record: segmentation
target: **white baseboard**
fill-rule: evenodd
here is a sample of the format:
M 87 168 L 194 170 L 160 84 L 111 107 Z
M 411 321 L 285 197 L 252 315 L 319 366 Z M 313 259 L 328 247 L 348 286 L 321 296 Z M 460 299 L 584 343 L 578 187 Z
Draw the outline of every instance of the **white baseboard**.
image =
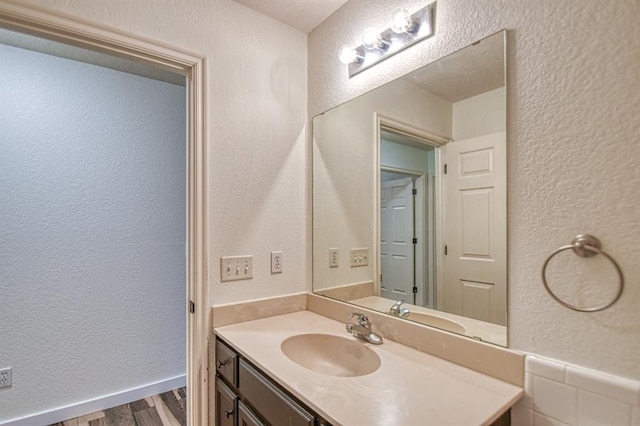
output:
M 173 390 L 174 389 L 186 386 L 186 375 L 182 375 L 139 387 L 66 406 L 47 411 L 34 414 L 4 422 L 0 422 L 0 426 L 24 426 L 47 425 L 60 422 L 128 403 Z

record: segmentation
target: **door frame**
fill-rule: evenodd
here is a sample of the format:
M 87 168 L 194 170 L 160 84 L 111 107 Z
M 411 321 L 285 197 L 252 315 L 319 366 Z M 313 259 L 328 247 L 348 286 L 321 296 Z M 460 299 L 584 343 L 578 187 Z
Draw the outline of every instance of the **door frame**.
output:
M 443 155 L 442 151 L 452 139 L 431 132 L 386 115 L 374 111 L 373 148 L 373 158 L 374 182 L 373 186 L 374 226 L 373 252 L 374 292 L 380 294 L 380 284 L 381 265 L 380 258 L 381 218 L 380 212 L 381 204 L 380 195 L 381 185 L 380 181 L 381 175 L 381 134 L 383 129 L 387 129 L 397 133 L 404 134 L 424 144 L 435 148 L 436 182 L 441 182 L 436 185 L 436 203 L 435 220 L 437 224 L 442 224 L 444 217 L 441 200 L 442 194 L 442 173 Z M 437 226 L 437 230 L 435 234 L 436 263 L 440 266 L 442 259 L 439 248 L 443 239 L 441 227 Z M 441 268 L 437 268 L 436 279 L 436 287 L 441 278 Z
M 206 126 L 205 59 L 204 55 L 147 38 L 104 26 L 91 21 L 31 6 L 25 6 L 0 0 L 0 27 L 19 32 L 135 61 L 184 75 L 186 79 L 187 105 L 187 262 L 187 295 L 185 311 L 187 318 L 187 423 L 191 425 L 208 424 L 208 357 L 207 346 L 209 329 L 207 303 L 208 292 L 207 283 L 207 191 Z M 190 314 L 189 302 L 193 302 L 195 310 Z

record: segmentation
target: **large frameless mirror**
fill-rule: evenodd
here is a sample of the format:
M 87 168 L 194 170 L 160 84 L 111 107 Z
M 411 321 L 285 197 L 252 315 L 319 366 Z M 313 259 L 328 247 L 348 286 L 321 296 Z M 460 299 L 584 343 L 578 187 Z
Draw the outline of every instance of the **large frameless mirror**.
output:
M 313 289 L 315 293 L 506 347 L 507 296 L 506 175 L 506 86 L 505 43 L 506 33 L 502 31 L 313 118 Z

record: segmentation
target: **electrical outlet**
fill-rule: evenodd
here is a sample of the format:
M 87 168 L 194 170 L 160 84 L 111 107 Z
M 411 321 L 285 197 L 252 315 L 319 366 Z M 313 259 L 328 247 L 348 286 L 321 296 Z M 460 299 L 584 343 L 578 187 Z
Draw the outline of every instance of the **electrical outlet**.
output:
M 350 249 L 350 267 L 356 267 L 367 266 L 369 257 L 368 252 L 368 248 L 359 248 L 355 249 Z
M 3 368 L 5 369 L 0 369 L 0 388 L 4 387 L 8 387 L 12 386 L 12 368 Z
M 339 265 L 339 249 L 337 248 L 330 248 L 329 251 L 329 267 L 331 268 L 340 266 Z
M 250 256 L 230 256 L 221 258 L 221 282 L 230 281 L 252 279 L 253 275 L 253 267 L 252 262 L 253 256 L 249 255 Z
M 283 252 L 281 251 L 275 251 L 271 252 L 271 272 L 272 274 L 281 273 L 283 272 Z

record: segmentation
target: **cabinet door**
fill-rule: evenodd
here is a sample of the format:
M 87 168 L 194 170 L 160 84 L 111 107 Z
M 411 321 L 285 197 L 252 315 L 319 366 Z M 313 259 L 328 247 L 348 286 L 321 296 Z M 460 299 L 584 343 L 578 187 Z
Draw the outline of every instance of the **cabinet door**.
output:
M 269 381 L 264 375 L 241 358 L 239 362 L 239 390 L 242 395 L 260 415 L 264 419 L 274 426 L 313 426 L 315 422 L 313 414 L 307 411 Z
M 215 353 L 216 373 L 227 381 L 234 387 L 238 387 L 237 374 L 237 355 L 234 351 L 220 340 L 216 339 Z
M 216 402 L 216 426 L 235 426 L 237 400 L 237 395 L 230 389 L 218 378 L 216 381 L 216 388 L 215 392 Z
M 251 411 L 242 401 L 238 401 L 238 426 L 267 426 L 263 422 L 258 419 Z

